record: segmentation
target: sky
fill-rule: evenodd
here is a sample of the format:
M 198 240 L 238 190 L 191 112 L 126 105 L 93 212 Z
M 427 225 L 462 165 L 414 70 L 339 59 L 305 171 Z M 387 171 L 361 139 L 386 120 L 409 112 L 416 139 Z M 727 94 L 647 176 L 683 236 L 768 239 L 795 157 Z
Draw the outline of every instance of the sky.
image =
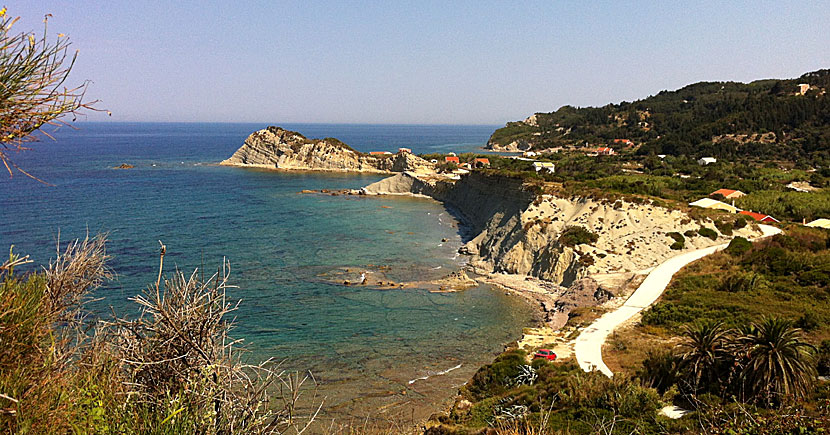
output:
M 85 120 L 196 122 L 476 124 L 501 124 L 568 105 L 591 106 L 630 101 L 699 81 L 748 81 L 765 78 L 792 78 L 830 65 L 830 2 L 764 1 L 524 1 L 520 2 L 470 1 L 246 1 L 4 0 L 10 16 L 20 16 L 15 31 L 42 31 L 42 17 L 50 13 L 49 34 L 66 33 L 80 54 L 68 84 L 90 80 L 87 97 L 100 100 L 98 107 L 112 111 L 112 117 L 91 113 Z

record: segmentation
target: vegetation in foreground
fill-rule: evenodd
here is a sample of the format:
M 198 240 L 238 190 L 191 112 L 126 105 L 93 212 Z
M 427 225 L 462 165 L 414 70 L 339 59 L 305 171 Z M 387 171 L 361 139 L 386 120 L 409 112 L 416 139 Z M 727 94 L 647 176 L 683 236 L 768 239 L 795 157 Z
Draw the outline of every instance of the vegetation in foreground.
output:
M 24 273 L 17 271 L 27 260 L 13 255 L 0 266 L 0 374 L 0 432 L 9 433 L 53 434 L 73 433 L 216 433 L 302 433 L 313 421 L 323 403 L 313 397 L 304 397 L 307 376 L 282 371 L 271 360 L 255 366 L 245 364 L 240 357 L 241 342 L 227 335 L 233 326 L 228 316 L 237 306 L 226 298 L 230 266 L 225 264 L 212 276 L 203 280 L 197 271 L 188 276 L 178 271 L 163 280 L 163 247 L 158 281 L 133 299 L 142 309 L 137 319 L 114 318 L 106 322 L 88 323 L 82 306 L 90 292 L 110 276 L 103 237 L 70 243 L 42 273 Z

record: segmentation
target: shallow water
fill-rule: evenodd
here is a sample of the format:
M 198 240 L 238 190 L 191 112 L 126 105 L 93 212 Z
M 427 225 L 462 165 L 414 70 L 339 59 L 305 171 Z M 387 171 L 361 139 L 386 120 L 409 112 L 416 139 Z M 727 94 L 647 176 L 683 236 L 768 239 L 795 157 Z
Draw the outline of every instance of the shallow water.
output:
M 228 296 L 241 299 L 234 336 L 246 338 L 253 362 L 272 357 L 285 360 L 285 367 L 314 372 L 331 415 L 428 414 L 506 343 L 517 338 L 531 316 L 527 304 L 485 286 L 458 293 L 431 293 L 423 289 L 383 289 L 341 285 L 341 279 L 389 265 L 385 278 L 397 281 L 432 279 L 445 275 L 464 259 L 455 254 L 461 242 L 457 223 L 437 201 L 399 197 L 375 198 L 297 193 L 304 189 L 344 189 L 360 187 L 382 178 L 376 175 L 278 172 L 214 166 L 233 152 L 249 133 L 264 126 L 253 124 L 82 124 L 79 131 L 64 129 L 56 134 L 58 141 L 36 143 L 28 153 L 12 156 L 19 165 L 55 186 L 49 187 L 17 174 L 13 179 L 2 178 L 0 248 L 13 244 L 17 252 L 31 254 L 36 264 L 45 264 L 53 253 L 57 237 L 67 240 L 102 231 L 109 232 L 109 251 L 117 278 L 95 293 L 104 299 L 89 305 L 95 313 L 106 316 L 111 306 L 119 314 L 134 314 L 135 306 L 127 300 L 155 279 L 159 239 L 168 246 L 164 264 L 190 271 L 203 265 L 211 272 L 226 258 L 231 262 L 234 285 Z M 285 125 L 310 137 L 337 137 L 361 151 L 410 147 L 417 153 L 473 150 L 485 143 L 494 126 L 421 126 Z M 124 162 L 136 166 L 128 170 L 111 169 Z

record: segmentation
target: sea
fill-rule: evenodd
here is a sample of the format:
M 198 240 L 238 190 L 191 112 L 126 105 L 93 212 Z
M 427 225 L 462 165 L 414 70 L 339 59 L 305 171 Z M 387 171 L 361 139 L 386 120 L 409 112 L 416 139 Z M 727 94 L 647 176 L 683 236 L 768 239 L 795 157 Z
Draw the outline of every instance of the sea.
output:
M 342 419 L 418 419 L 440 410 L 481 365 L 490 362 L 530 321 L 533 309 L 524 301 L 485 285 L 455 293 L 437 293 L 425 288 L 385 288 L 343 285 L 368 271 L 396 282 L 423 281 L 442 277 L 463 265 L 464 257 L 457 254 L 465 228 L 439 203 L 428 199 L 299 193 L 303 190 L 356 189 L 381 179 L 383 175 L 269 171 L 216 165 L 240 147 L 247 136 L 267 124 L 197 123 L 83 123 L 46 130 L 50 136 L 27 145 L 30 151 L 9 154 L 13 162 L 43 182 L 18 174 L 0 173 L 0 248 L 31 256 L 31 271 L 47 263 L 67 241 L 106 232 L 114 278 L 95 290 L 87 307 L 94 317 L 137 316 L 139 307 L 130 300 L 154 283 L 158 270 L 160 242 L 166 246 L 165 271 L 213 273 L 225 260 L 231 264 L 231 300 L 241 300 L 231 336 L 244 339 L 245 359 L 253 364 L 273 357 L 285 369 L 314 376 L 307 384 L 324 404 L 325 416 Z M 405 146 L 417 153 L 477 151 L 498 126 L 282 124 L 311 138 L 336 137 L 359 151 L 393 151 Z M 114 169 L 121 164 L 133 165 L 133 169 Z

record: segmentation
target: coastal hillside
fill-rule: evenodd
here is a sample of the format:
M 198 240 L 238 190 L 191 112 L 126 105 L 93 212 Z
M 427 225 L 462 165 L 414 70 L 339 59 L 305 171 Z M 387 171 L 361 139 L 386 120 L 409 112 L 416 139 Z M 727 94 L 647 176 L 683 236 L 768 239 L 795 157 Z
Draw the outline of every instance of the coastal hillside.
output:
M 733 236 L 754 237 L 760 232 L 740 215 L 721 214 L 694 215 L 682 210 L 668 208 L 651 202 L 618 199 L 614 201 L 588 197 L 541 194 L 518 178 L 475 172 L 464 176 L 456 183 L 402 174 L 374 183 L 363 189 L 365 194 L 413 194 L 429 196 L 443 202 L 463 219 L 469 228 L 469 240 L 461 251 L 472 256 L 470 264 L 484 273 L 502 273 L 533 276 L 560 286 L 570 286 L 579 279 L 596 274 L 634 272 L 652 267 L 679 253 L 726 242 Z
M 241 147 L 229 158 L 221 162 L 220 165 L 251 167 L 270 169 L 383 173 L 424 170 L 431 167 L 430 163 L 408 152 L 400 152 L 396 154 L 370 155 L 358 152 L 336 138 L 310 139 L 297 132 L 286 130 L 280 127 L 271 126 L 250 134 Z
M 523 121 L 512 122 L 494 132 L 488 143 L 488 149 L 499 151 L 524 151 L 565 147 L 608 146 L 617 150 L 630 149 L 642 154 L 656 154 L 727 157 L 749 157 L 790 161 L 805 159 L 827 158 L 830 151 L 830 97 L 826 94 L 830 83 L 830 69 L 824 69 L 786 80 L 768 79 L 749 83 L 727 82 L 702 82 L 689 85 L 674 91 L 662 91 L 655 95 L 632 102 L 580 108 L 566 105 L 551 113 L 536 113 Z

